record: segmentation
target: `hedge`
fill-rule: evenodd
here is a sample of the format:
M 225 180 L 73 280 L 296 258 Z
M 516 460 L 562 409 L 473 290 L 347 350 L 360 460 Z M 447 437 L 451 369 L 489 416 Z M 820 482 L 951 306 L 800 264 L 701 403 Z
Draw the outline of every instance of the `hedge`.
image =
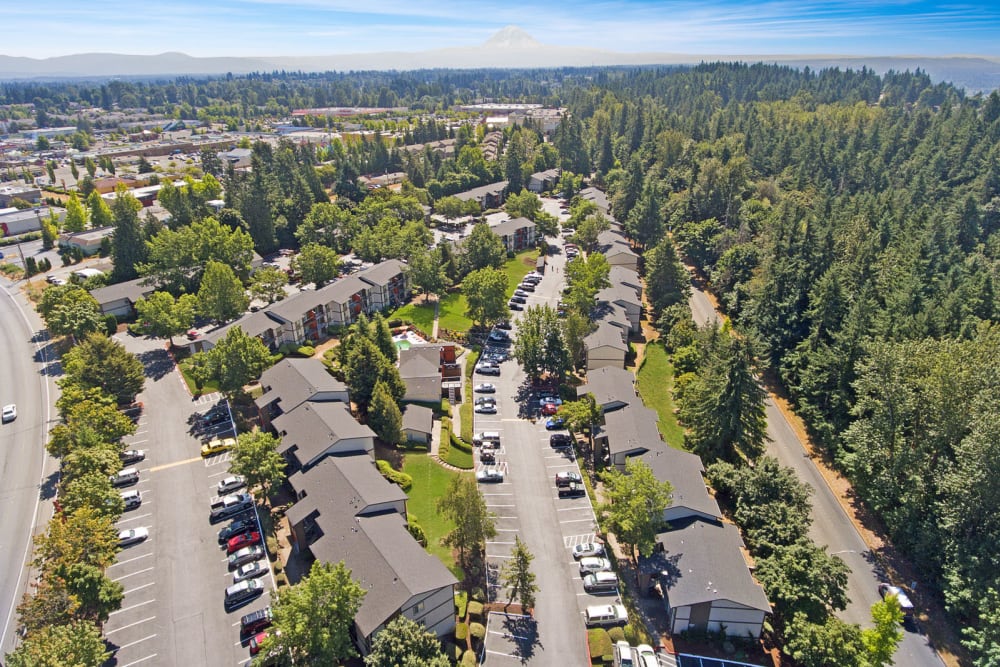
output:
M 463 667 L 473 667 L 478 664 L 475 652 L 470 649 L 466 651 L 463 655 L 461 663 Z
M 614 643 L 625 640 L 625 636 L 624 629 L 620 627 L 612 627 L 608 632 L 610 639 Z
M 478 640 L 483 640 L 486 635 L 486 627 L 480 623 L 474 622 L 469 624 L 469 631 L 472 637 Z
M 471 618 L 481 618 L 483 614 L 484 608 L 484 603 L 476 601 L 468 602 L 468 613 Z
M 455 604 L 458 618 L 463 619 L 466 617 L 468 602 L 468 595 L 466 591 L 455 591 Z
M 613 642 L 607 630 L 600 628 L 595 628 L 588 631 L 588 642 L 591 660 L 602 659 L 604 656 L 613 654 Z
M 455 637 L 458 642 L 465 643 L 468 637 L 469 629 L 468 625 L 464 623 L 457 623 L 455 631 Z
M 395 470 L 388 461 L 382 460 L 377 460 L 376 463 L 379 471 L 387 480 L 400 486 L 404 492 L 408 492 L 412 486 L 412 477 L 408 474 Z

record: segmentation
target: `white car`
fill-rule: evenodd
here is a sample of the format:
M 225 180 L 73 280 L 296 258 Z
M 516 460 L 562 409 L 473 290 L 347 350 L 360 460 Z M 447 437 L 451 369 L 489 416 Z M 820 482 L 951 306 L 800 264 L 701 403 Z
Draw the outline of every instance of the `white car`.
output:
M 493 467 L 486 467 L 476 473 L 476 478 L 479 483 L 502 483 L 504 479 L 504 474 L 499 468 Z
M 572 553 L 573 557 L 578 560 L 587 557 L 603 557 L 605 550 L 603 544 L 595 543 L 584 543 L 573 546 Z
M 242 581 L 255 578 L 266 573 L 267 569 L 260 561 L 254 561 L 241 566 L 233 572 L 233 579 L 234 583 L 238 583 Z
M 120 547 L 124 547 L 139 543 L 148 538 L 149 533 L 147 527 L 137 527 L 139 528 L 130 529 L 119 532 L 118 537 Z
M 2 423 L 7 423 L 15 420 L 17 416 L 16 404 L 9 404 L 2 407 Z
M 481 414 L 497 414 L 497 409 L 495 403 L 486 403 L 482 404 L 476 405 L 474 411 Z
M 474 391 L 477 393 L 496 393 L 496 386 L 491 383 L 482 383 L 475 386 Z
M 636 667 L 659 667 L 654 649 L 649 644 L 641 644 L 634 650 L 638 657 L 638 662 Z
M 234 475 L 235 476 L 230 476 L 223 479 L 218 483 L 218 494 L 222 495 L 241 488 L 245 486 L 246 482 L 242 476 Z
M 581 576 L 593 573 L 612 570 L 612 565 L 609 559 L 597 557 L 584 557 L 579 562 L 579 571 Z

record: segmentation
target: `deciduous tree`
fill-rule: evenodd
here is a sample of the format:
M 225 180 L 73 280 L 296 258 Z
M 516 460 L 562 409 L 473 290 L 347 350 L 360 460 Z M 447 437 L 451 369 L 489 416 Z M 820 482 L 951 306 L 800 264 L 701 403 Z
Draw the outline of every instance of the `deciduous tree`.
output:
M 100 667 L 111 655 L 102 637 L 98 626 L 89 621 L 76 621 L 65 625 L 54 625 L 43 628 L 30 635 L 11 653 L 7 655 L 7 666 L 12 667 L 64 667 L 70 665 L 77 667 Z
M 249 304 L 249 299 L 241 281 L 229 266 L 221 262 L 209 261 L 206 265 L 198 293 L 198 312 L 202 315 L 210 318 L 218 322 L 226 322 L 234 319 L 245 312 Z
M 370 667 L 448 667 L 451 663 L 441 650 L 441 643 L 437 636 L 429 631 L 422 625 L 402 615 L 397 616 L 375 635 L 370 652 L 365 658 L 365 666 Z
M 167 338 L 182 334 L 192 327 L 198 302 L 198 297 L 191 294 L 185 294 L 175 300 L 170 293 L 163 291 L 155 291 L 148 298 L 138 300 L 134 305 L 141 331 L 150 335 Z
M 198 353 L 205 355 L 213 377 L 218 380 L 220 389 L 230 395 L 241 391 L 244 385 L 259 377 L 272 361 L 270 352 L 259 338 L 247 336 L 240 326 L 233 326 L 221 340 L 208 352 Z
M 340 259 L 336 252 L 331 248 L 313 243 L 303 246 L 299 254 L 292 259 L 291 265 L 294 270 L 300 273 L 303 283 L 314 283 L 318 289 L 338 275 L 340 268 Z
M 269 496 L 270 490 L 284 483 L 286 477 L 285 470 L 287 463 L 277 450 L 281 440 L 268 432 L 254 428 L 251 432 L 242 433 L 237 436 L 237 445 L 233 448 L 230 466 L 230 472 L 243 476 L 249 489 L 260 499 L 265 499 Z
M 62 357 L 65 380 L 85 387 L 94 387 L 99 388 L 109 395 L 115 397 L 119 404 L 127 404 L 134 401 L 136 394 L 142 391 L 145 381 L 143 365 L 134 354 L 128 352 L 122 344 L 99 333 L 92 333 Z
M 479 223 L 474 226 L 462 245 L 462 262 L 467 272 L 490 268 L 499 269 L 503 267 L 506 257 L 506 250 L 500 237 L 493 233 L 487 224 Z
M 463 280 L 461 287 L 469 306 L 469 313 L 474 322 L 484 327 L 503 318 L 506 313 L 506 296 L 507 280 L 505 272 L 492 268 L 486 268 L 470 272 Z
M 280 269 L 272 267 L 264 267 L 254 272 L 251 278 L 249 289 L 254 298 L 262 300 L 270 304 L 285 297 L 284 287 L 288 284 L 288 276 Z
M 629 556 L 634 558 L 636 550 L 643 556 L 649 557 L 654 552 L 656 535 L 664 524 L 663 513 L 672 498 L 672 487 L 668 481 L 660 482 L 646 463 L 636 459 L 627 459 L 625 473 L 613 467 L 601 474 L 608 502 L 598 505 L 598 512 L 609 531 L 614 533 L 619 542 L 626 548 Z
M 451 479 L 446 493 L 437 500 L 437 511 L 453 522 L 456 527 L 442 540 L 445 544 L 459 550 L 461 562 L 466 563 L 466 553 L 481 553 L 485 548 L 485 541 L 496 536 L 495 515 L 490 512 L 475 480 L 470 476 L 456 476 Z

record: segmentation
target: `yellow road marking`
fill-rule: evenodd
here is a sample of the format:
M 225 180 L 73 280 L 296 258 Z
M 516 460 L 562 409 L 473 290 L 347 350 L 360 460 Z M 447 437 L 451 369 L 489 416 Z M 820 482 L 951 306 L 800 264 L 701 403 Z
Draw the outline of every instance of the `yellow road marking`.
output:
M 195 457 L 189 459 L 176 461 L 171 463 L 161 465 L 150 468 L 150 472 L 156 472 L 162 470 L 167 469 L 181 465 L 188 464 L 204 460 L 200 457 Z

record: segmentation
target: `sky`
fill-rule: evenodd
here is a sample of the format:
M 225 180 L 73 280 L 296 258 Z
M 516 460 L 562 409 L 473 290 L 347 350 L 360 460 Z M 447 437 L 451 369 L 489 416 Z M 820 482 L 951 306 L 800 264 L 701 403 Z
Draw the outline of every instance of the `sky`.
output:
M 194 56 L 284 56 L 391 51 L 414 51 L 481 44 L 504 25 L 516 24 L 543 44 L 598 48 L 612 51 L 720 55 L 808 54 L 813 55 L 973 55 L 1000 56 L 1000 1 L 942 2 L 915 0 L 574 0 L 557 3 L 528 0 L 368 0 L 173 0 L 141 3 L 106 0 L 47 0 L 43 3 L 3 0 L 0 4 L 0 54 L 39 58 L 89 52 L 152 54 L 174 51 Z

